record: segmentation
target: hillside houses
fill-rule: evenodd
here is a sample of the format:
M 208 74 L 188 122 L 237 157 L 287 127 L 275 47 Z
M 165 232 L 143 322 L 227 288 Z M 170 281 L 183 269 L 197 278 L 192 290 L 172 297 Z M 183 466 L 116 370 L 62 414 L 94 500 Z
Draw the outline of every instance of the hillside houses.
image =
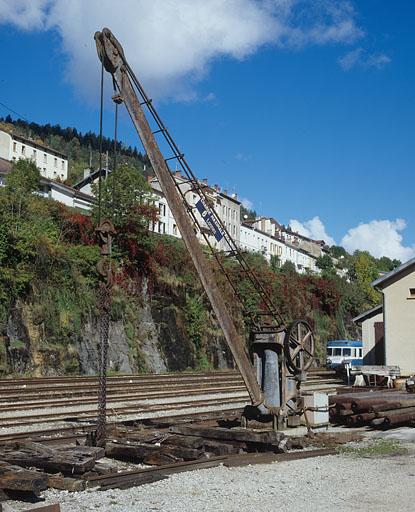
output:
M 309 239 L 305 239 L 305 244 L 311 244 L 313 252 L 307 252 L 298 240 L 304 238 L 287 230 L 287 237 L 281 234 L 281 226 L 273 219 L 261 218 L 249 223 L 241 219 L 241 204 L 238 200 L 236 194 L 229 195 L 217 185 L 209 186 L 206 179 L 200 183 L 205 187 L 205 192 L 213 205 L 217 214 L 233 238 L 242 250 L 260 253 L 269 261 L 274 257 L 274 261 L 281 265 L 288 261 L 294 264 L 297 271 L 302 273 L 307 271 L 320 272 L 316 265 L 317 259 L 322 253 L 324 242 L 315 242 Z M 181 237 L 169 207 L 156 178 L 150 178 L 149 183 L 155 197 L 153 202 L 159 211 L 159 220 L 152 227 L 152 231 L 177 237 Z M 190 206 L 194 209 L 199 197 L 190 190 L 190 185 L 186 186 L 186 181 L 179 172 L 175 172 L 174 179 L 179 183 Z M 218 243 L 208 230 L 209 241 L 213 246 L 221 250 L 227 250 L 222 241 Z M 204 224 L 197 210 L 194 210 L 201 224 Z M 203 243 L 203 237 L 199 232 L 198 236 Z
M 218 216 L 236 243 L 244 251 L 261 253 L 270 263 L 281 266 L 290 261 L 298 272 L 320 272 L 316 265 L 317 259 L 322 253 L 324 242 L 320 241 L 314 241 L 295 233 L 281 225 L 273 218 L 262 217 L 250 222 L 241 218 L 241 203 L 238 199 L 236 194 L 229 194 L 217 185 L 209 185 L 207 180 L 201 180 L 201 184 L 209 201 L 213 206 Z M 72 187 L 64 184 L 58 179 L 51 179 L 48 174 L 45 176 L 40 167 L 42 178 L 39 193 L 43 196 L 56 200 L 70 207 L 74 207 L 86 211 L 90 210 L 95 200 L 92 190 L 92 186 L 99 178 L 100 172 L 85 170 L 84 178 Z M 152 200 L 159 213 L 157 221 L 149 227 L 153 232 L 182 238 L 166 199 L 156 178 L 152 177 L 148 182 L 152 192 Z M 200 197 L 192 190 L 190 185 L 178 171 L 172 175 L 180 187 L 189 205 L 192 209 L 211 245 L 219 250 L 227 250 L 226 242 L 222 240 L 218 242 L 213 234 L 202 219 L 197 207 Z M 11 167 L 13 156 L 9 152 L 6 158 L 0 158 L 0 185 L 4 184 Z M 111 170 L 104 169 L 100 171 L 104 179 Z M 206 242 L 203 234 L 199 232 L 198 237 L 202 243 Z
M 67 156 L 60 152 L 46 146 L 41 142 L 26 138 L 14 133 L 0 130 L 0 158 L 6 161 L 12 162 L 21 159 L 28 159 L 33 161 L 39 169 L 41 176 L 48 179 L 58 181 L 66 181 L 68 174 L 68 160 Z

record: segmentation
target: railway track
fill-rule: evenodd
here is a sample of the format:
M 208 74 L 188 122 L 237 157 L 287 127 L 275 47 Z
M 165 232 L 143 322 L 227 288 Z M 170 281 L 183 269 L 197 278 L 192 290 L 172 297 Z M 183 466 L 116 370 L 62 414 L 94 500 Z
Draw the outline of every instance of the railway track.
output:
M 153 418 L 209 413 L 217 411 L 240 411 L 249 401 L 248 393 L 240 375 L 237 371 L 230 370 L 196 374 L 188 372 L 175 374 L 112 376 L 108 378 L 107 409 L 108 418 L 110 422 L 142 421 Z M 66 377 L 22 378 L 0 379 L 0 435 L 14 434 L 23 429 L 36 430 L 41 425 L 42 429 L 71 428 L 73 424 L 93 425 L 96 418 L 98 381 L 97 377 L 81 376 L 83 377 Z M 305 390 L 333 390 L 339 383 L 333 373 L 326 370 L 315 370 L 310 373 Z
M 176 416 L 207 413 L 221 411 L 241 410 L 249 401 L 247 391 L 239 374 L 234 371 L 195 374 L 191 373 L 152 375 L 118 376 L 108 378 L 107 411 L 109 422 L 119 422 Z M 0 436 L 13 435 L 22 429 L 29 431 L 38 429 L 40 424 L 43 429 L 65 428 L 77 423 L 93 424 L 96 418 L 98 381 L 96 377 L 48 377 L 44 378 L 0 379 Z

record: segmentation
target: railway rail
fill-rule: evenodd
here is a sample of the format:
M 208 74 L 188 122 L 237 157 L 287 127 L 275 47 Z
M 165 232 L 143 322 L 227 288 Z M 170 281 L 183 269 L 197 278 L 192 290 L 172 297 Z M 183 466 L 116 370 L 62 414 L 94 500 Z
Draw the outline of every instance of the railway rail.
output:
M 200 373 L 188 372 L 180 373 L 112 376 L 108 378 L 107 399 L 107 412 L 110 422 L 115 423 L 142 421 L 153 418 L 209 413 L 217 411 L 241 411 L 249 401 L 249 395 L 239 372 L 232 370 Z M 0 441 L 2 436 L 14 435 L 20 430 L 26 428 L 32 432 L 40 425 L 45 429 L 53 430 L 58 425 L 60 429 L 71 428 L 75 424 L 94 425 L 96 419 L 98 378 L 94 376 L 83 376 L 79 377 L 45 377 L 39 378 L 29 377 L 0 379 Z M 339 385 L 334 375 L 326 370 L 316 370 L 311 372 L 309 381 L 305 387 L 318 389 Z

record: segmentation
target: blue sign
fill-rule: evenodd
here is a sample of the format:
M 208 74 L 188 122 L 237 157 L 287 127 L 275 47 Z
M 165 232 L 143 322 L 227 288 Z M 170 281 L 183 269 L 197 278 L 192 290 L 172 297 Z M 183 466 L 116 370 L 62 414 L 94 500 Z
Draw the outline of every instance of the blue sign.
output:
M 224 235 L 222 228 L 218 224 L 212 213 L 209 212 L 209 209 L 202 198 L 195 205 L 200 214 L 202 218 L 213 234 L 216 240 L 219 242 L 221 241 Z

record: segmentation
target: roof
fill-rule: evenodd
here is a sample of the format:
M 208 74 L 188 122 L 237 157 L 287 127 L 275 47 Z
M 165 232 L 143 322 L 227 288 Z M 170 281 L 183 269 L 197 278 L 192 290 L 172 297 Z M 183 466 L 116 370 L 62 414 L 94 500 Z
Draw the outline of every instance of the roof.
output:
M 82 199 L 91 204 L 95 202 L 95 198 L 92 196 L 78 190 L 73 187 L 64 184 L 50 179 L 45 177 L 41 177 L 40 182 L 41 185 L 47 185 L 61 191 L 66 192 L 75 197 Z
M 74 188 L 78 190 L 82 189 L 83 187 L 90 183 L 92 183 L 98 178 L 100 173 L 99 169 L 92 172 L 87 176 L 85 177 L 80 181 L 73 185 L 73 189 Z M 107 174 L 111 173 L 111 169 L 101 169 L 101 176 L 103 173 L 104 177 Z
M 27 138 L 15 133 L 11 133 L 6 131 L 12 138 L 13 139 L 18 140 L 22 142 L 24 142 L 29 145 L 37 148 L 60 157 L 66 160 L 68 160 L 68 156 L 65 154 L 59 151 L 49 147 L 42 143 L 39 143 L 31 139 Z
M 362 347 L 362 341 L 360 340 L 331 340 L 327 342 L 327 348 L 346 347 Z
M 378 314 L 383 312 L 383 305 L 381 304 L 361 314 L 354 318 L 353 317 L 353 322 L 356 323 L 361 323 L 365 320 L 370 318 Z
M 411 272 L 413 269 L 415 272 L 415 257 L 414 257 L 395 269 L 387 273 L 376 280 L 372 282 L 372 286 L 375 287 L 384 288 L 390 285 L 394 281 L 400 278 L 402 274 L 406 274 Z

